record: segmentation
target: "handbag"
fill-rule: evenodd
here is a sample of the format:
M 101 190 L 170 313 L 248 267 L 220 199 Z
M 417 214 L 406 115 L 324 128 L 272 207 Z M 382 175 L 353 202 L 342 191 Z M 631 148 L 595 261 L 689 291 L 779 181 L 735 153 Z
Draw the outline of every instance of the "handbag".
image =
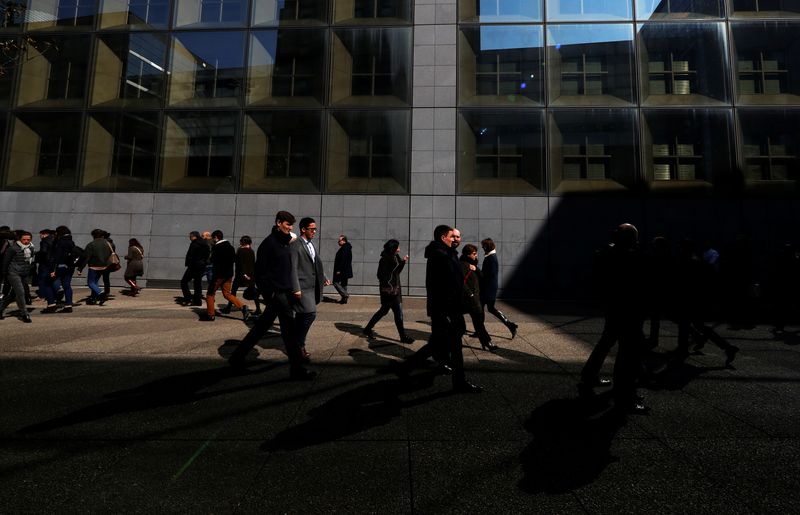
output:
M 257 299 L 258 294 L 256 289 L 254 285 L 250 285 L 243 291 L 242 295 L 245 300 L 248 300 L 253 301 Z
M 108 260 L 107 270 L 112 272 L 117 271 L 121 269 L 121 265 L 119 257 L 113 249 L 110 243 L 106 242 L 112 252 Z

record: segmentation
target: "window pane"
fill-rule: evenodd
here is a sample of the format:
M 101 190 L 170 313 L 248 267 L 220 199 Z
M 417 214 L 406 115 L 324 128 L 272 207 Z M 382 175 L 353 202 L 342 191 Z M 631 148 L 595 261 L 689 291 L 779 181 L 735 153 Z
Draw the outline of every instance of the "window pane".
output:
M 26 10 L 25 16 L 28 30 L 56 29 L 87 30 L 93 28 L 97 5 L 95 0 L 42 0 L 32 3 Z
M 732 16 L 744 18 L 749 17 L 796 17 L 800 16 L 800 1 L 796 0 L 731 0 Z
M 21 0 L 16 2 L 8 2 L 8 1 L 0 3 L 0 31 L 14 31 L 19 30 L 24 22 L 27 9 L 27 0 Z
M 733 152 L 733 140 L 731 130 L 731 111 L 727 109 L 708 110 L 704 109 L 687 109 L 683 110 L 646 110 L 643 114 L 644 132 L 643 140 L 644 168 L 651 189 L 658 192 L 685 193 L 692 191 L 710 191 L 713 184 L 723 189 L 735 185 L 737 173 L 732 160 Z
M 34 38 L 34 43 L 28 44 L 20 65 L 20 83 L 18 87 L 17 106 L 54 107 L 77 107 L 83 105 L 87 86 L 87 73 L 91 41 L 89 36 L 50 36 L 41 35 Z
M 164 28 L 168 27 L 170 4 L 169 0 L 129 0 L 114 2 L 104 1 L 101 6 L 100 15 L 100 27 L 104 29 L 119 28 L 137 29 Z
M 173 35 L 172 68 L 169 101 L 172 106 L 232 106 L 239 105 L 244 81 L 243 56 L 244 50 L 244 35 L 240 32 L 191 32 L 189 33 L 177 33 Z
M 743 161 L 741 167 L 744 173 L 744 180 L 750 190 L 761 192 L 796 193 L 798 186 L 798 172 L 800 168 L 800 112 L 774 109 L 740 109 L 738 113 L 739 128 L 742 145 L 741 153 Z
M 411 28 L 373 28 L 371 29 L 339 29 L 334 31 L 331 95 L 331 104 L 362 106 L 402 106 L 409 103 L 411 50 Z
M 253 2 L 253 26 L 296 25 L 320 25 L 327 24 L 328 18 L 327 14 L 328 4 L 326 0 L 277 0 L 277 2 L 267 2 L 259 1 Z
M 479 193 L 501 195 L 540 194 L 544 193 L 543 174 L 543 110 L 516 110 L 512 112 L 492 110 L 460 110 L 458 118 L 458 187 L 460 193 Z
M 248 89 L 248 105 L 322 106 L 324 101 L 325 83 L 325 74 L 320 72 L 325 68 L 326 42 L 326 32 L 322 29 L 283 29 L 279 30 L 253 32 L 251 38 Z
M 611 21 L 632 19 L 632 13 L 631 0 L 547 0 L 547 19 L 551 21 Z
M 542 4 L 540 0 L 459 0 L 459 12 L 461 21 L 489 23 L 516 22 L 530 22 L 542 20 Z
M 81 139 L 81 115 L 77 113 L 63 113 L 37 112 L 35 113 L 22 113 L 12 118 L 11 137 L 6 185 L 12 188 L 50 190 L 70 189 L 74 187 L 77 175 L 79 147 Z
M 395 110 L 391 111 L 334 111 L 329 114 L 328 127 L 328 160 L 326 178 L 326 192 L 340 192 L 401 193 L 407 191 L 408 161 L 408 136 L 410 112 L 406 110 Z
M 550 192 L 554 194 L 575 193 L 593 193 L 605 191 L 622 191 L 634 188 L 636 181 L 636 147 L 635 110 L 623 109 L 610 110 L 593 109 L 576 111 L 551 111 L 549 118 L 549 152 Z
M 175 27 L 182 27 L 190 26 L 197 27 L 233 27 L 245 25 L 246 21 L 248 2 L 244 0 L 177 0 L 175 10 Z
M 632 27 L 628 25 L 614 25 L 594 24 L 592 25 L 551 25 L 548 29 L 548 41 L 550 101 L 551 105 L 558 105 L 622 106 L 629 105 L 634 101 L 633 78 L 633 34 Z
M 318 111 L 301 111 L 297 112 L 277 111 L 253 111 L 246 114 L 242 167 L 242 190 L 247 191 L 277 191 L 298 192 L 319 191 L 319 180 L 321 161 L 321 127 L 322 113 Z
M 460 33 L 460 59 L 459 102 L 463 105 L 497 105 L 520 104 L 537 105 L 543 103 L 543 38 L 541 26 L 488 26 L 462 29 Z
M 161 180 L 161 188 L 167 190 L 233 192 L 235 187 L 235 153 L 236 129 L 238 125 L 238 115 L 220 112 L 195 112 L 172 112 L 167 115 L 165 123 Z
M 636 0 L 636 15 L 638 20 L 680 19 L 695 18 L 719 18 L 724 16 L 724 9 L 722 0 Z
M 374 25 L 405 24 L 411 21 L 411 0 L 334 0 L 334 23 L 343 23 L 360 25 Z
M 103 35 L 98 38 L 94 68 L 91 105 L 111 105 L 127 107 L 145 106 L 150 107 L 157 107 L 162 105 L 165 93 L 167 36 L 159 33 L 132 33 L 128 34 Z
M 733 67 L 736 73 L 737 99 L 740 104 L 774 104 L 795 105 L 800 104 L 800 23 L 786 22 L 761 22 L 759 23 L 733 23 L 731 29 L 735 50 Z
M 159 163 L 158 146 L 161 136 L 159 115 L 152 112 L 128 112 L 124 113 L 95 113 L 89 118 L 87 138 L 84 154 L 83 174 L 81 184 L 84 189 L 114 191 L 148 191 L 152 190 Z
M 726 70 L 726 48 L 724 27 L 722 23 L 697 23 L 675 24 L 652 23 L 639 26 L 639 42 L 642 59 L 640 71 L 642 79 L 642 100 L 645 105 L 724 105 L 729 102 L 728 85 Z

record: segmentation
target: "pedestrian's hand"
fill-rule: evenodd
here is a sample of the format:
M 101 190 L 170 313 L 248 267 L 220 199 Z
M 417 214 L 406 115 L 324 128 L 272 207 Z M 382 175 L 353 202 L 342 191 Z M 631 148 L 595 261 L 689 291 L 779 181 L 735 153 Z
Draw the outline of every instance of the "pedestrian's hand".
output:
M 409 262 L 409 255 L 405 255 L 403 259 L 403 261 L 407 262 L 408 260 Z
M 243 277 L 245 280 L 250 281 L 251 279 L 249 275 L 244 274 Z
M 469 269 L 472 271 L 474 271 L 478 268 L 474 265 L 470 264 L 469 267 Z
M 302 292 L 300 291 L 295 291 L 297 292 L 293 292 L 294 297 L 298 299 L 300 299 L 302 295 Z
M 51 278 L 55 278 L 56 277 L 56 273 L 55 272 L 51 272 L 50 275 Z
M 324 283 L 324 286 L 328 286 L 332 285 L 332 281 L 328 279 L 326 279 Z

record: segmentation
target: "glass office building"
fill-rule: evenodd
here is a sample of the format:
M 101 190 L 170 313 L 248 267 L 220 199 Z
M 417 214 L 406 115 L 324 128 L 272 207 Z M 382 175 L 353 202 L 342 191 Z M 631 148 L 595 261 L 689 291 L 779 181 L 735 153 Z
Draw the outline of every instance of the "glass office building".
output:
M 136 237 L 147 246 L 147 280 L 153 284 L 180 278 L 188 231 L 220 228 L 233 238 L 265 235 L 278 208 L 318 218 L 323 256 L 330 267 L 339 233 L 346 233 L 355 245 L 353 291 L 376 292 L 374 270 L 384 239 L 398 237 L 413 255 L 405 282 L 415 294 L 424 288 L 424 247 L 437 223 L 456 223 L 470 242 L 491 236 L 499 245 L 504 292 L 510 297 L 572 297 L 584 295 L 592 249 L 604 242 L 609 227 L 628 220 L 640 226 L 644 239 L 657 235 L 715 239 L 719 247 L 739 233 L 749 233 L 758 246 L 769 248 L 796 237 L 800 136 L 800 0 L 24 0 L 0 6 L 0 223 L 34 230 L 67 222 L 78 235 L 103 226 L 116 238 Z

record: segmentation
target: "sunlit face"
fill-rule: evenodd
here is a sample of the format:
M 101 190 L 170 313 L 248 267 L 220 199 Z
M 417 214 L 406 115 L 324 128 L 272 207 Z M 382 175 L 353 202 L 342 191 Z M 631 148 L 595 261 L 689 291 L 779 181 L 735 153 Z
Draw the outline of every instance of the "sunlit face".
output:
M 293 224 L 287 221 L 279 221 L 281 222 L 276 222 L 276 225 L 279 231 L 283 233 L 289 235 L 293 228 Z
M 461 234 L 459 230 L 455 228 L 452 232 L 452 248 L 456 248 L 460 245 L 461 241 Z
M 301 229 L 301 233 L 306 240 L 308 241 L 312 240 L 316 233 L 317 229 L 316 223 L 311 223 L 306 227 Z
M 453 232 L 452 230 L 448 232 L 441 236 L 441 241 L 448 246 L 452 246 L 454 240 L 453 236 Z
M 20 242 L 24 245 L 27 245 L 31 243 L 32 237 L 29 235 L 25 235 L 20 238 Z
M 346 242 L 341 236 L 338 240 L 338 244 L 339 246 L 343 246 Z
M 468 255 L 469 258 L 473 260 L 477 259 L 478 254 L 477 250 Z
M 210 240 L 212 237 L 210 232 L 207 231 L 202 233 L 202 238 L 205 240 Z

